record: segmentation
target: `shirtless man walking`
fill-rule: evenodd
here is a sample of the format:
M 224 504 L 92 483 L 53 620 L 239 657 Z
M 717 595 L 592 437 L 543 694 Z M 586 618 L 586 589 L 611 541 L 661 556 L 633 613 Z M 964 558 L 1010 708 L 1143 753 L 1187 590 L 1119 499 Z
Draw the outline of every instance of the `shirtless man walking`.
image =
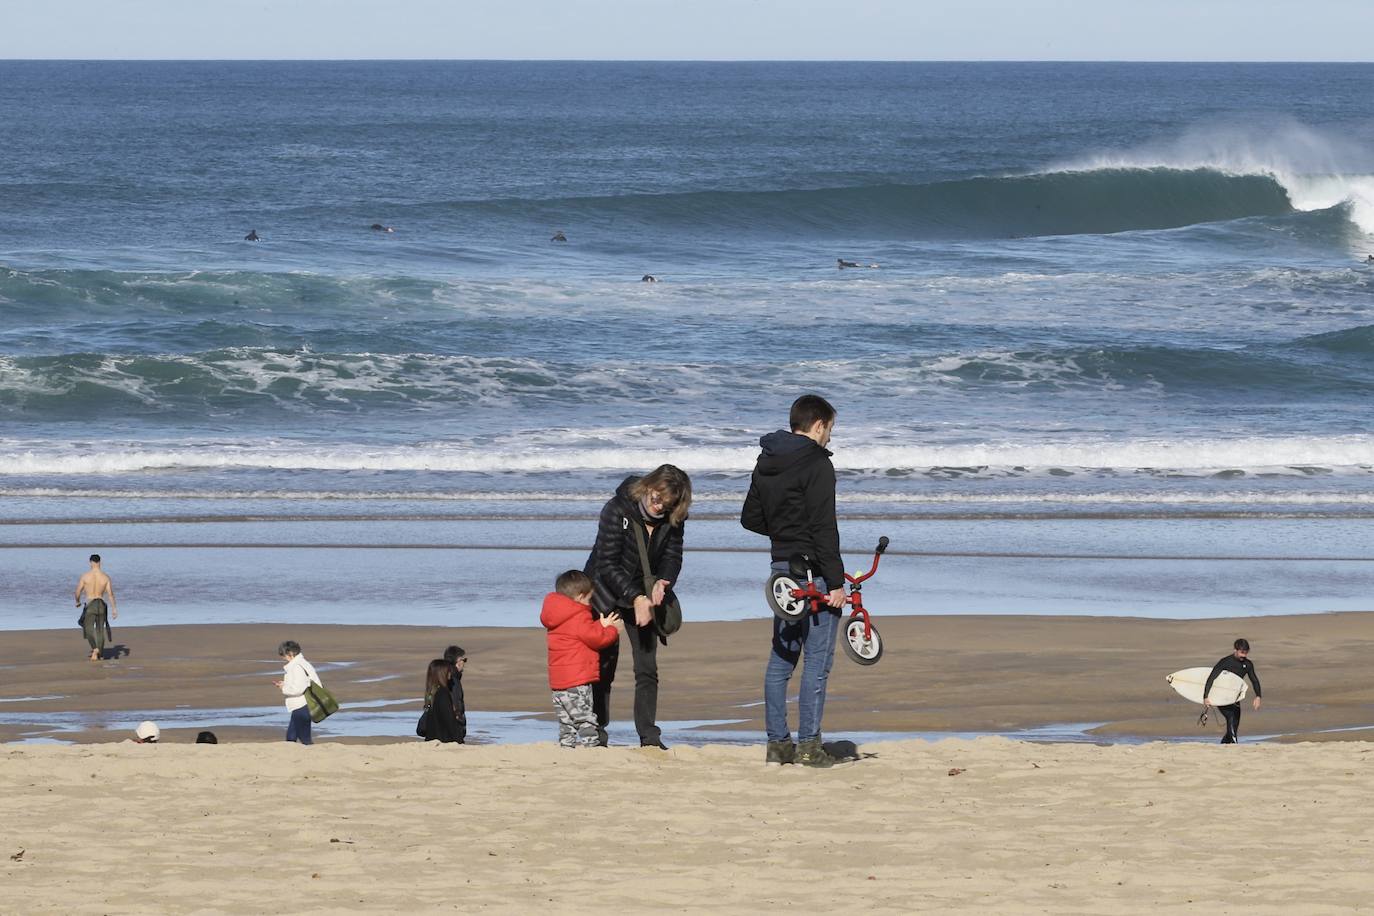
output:
M 93 553 L 90 557 L 90 570 L 80 577 L 75 592 L 76 606 L 82 607 L 83 592 L 86 600 L 81 618 L 83 633 L 91 648 L 90 661 L 98 661 L 102 658 L 108 632 L 107 610 L 110 617 L 117 619 L 116 601 L 112 583 L 101 567 L 101 557 Z

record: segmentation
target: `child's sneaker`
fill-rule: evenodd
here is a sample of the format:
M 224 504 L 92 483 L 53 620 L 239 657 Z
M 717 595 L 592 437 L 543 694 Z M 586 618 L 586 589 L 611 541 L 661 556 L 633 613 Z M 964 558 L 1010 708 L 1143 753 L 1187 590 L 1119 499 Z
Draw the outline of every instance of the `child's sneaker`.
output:
M 765 765 L 770 766 L 778 766 L 786 764 L 792 764 L 796 763 L 797 747 L 791 740 L 771 741 L 767 742 L 767 751 Z

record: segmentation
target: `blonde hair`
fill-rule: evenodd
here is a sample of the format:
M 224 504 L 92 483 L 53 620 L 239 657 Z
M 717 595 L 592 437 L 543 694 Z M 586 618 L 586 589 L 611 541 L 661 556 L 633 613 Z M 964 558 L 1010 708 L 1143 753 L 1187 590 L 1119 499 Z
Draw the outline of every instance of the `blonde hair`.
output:
M 689 476 L 674 465 L 664 464 L 639 479 L 629 487 L 630 496 L 638 501 L 644 501 L 650 492 L 656 491 L 674 502 L 668 518 L 670 524 L 680 528 L 687 518 L 692 498 L 691 482 Z

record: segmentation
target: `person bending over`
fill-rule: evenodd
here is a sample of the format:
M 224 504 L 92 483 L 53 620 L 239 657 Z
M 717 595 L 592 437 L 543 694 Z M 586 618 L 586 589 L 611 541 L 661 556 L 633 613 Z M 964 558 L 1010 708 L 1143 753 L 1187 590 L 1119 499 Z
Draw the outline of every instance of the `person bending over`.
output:
M 659 687 L 657 651 L 660 643 L 667 645 L 667 636 L 660 634 L 655 609 L 673 597 L 672 588 L 682 572 L 685 523 L 692 500 L 691 479 L 678 467 L 664 464 L 642 477 L 628 476 L 600 512 L 596 539 L 584 568 L 593 586 L 592 606 L 601 617 L 615 612 L 622 618 L 631 654 L 635 680 L 633 713 L 640 746 L 666 750 L 656 721 Z M 600 677 L 592 689 L 601 744 L 608 744 L 607 728 L 610 721 L 610 695 L 618 664 L 620 645 L 617 641 L 601 652 Z M 638 544 L 642 534 L 653 585 L 646 583 Z

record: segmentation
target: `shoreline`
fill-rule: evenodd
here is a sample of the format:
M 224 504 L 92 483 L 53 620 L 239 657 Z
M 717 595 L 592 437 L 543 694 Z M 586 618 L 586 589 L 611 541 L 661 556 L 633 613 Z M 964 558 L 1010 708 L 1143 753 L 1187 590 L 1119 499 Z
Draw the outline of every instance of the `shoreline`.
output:
M 1172 670 L 1215 663 L 1239 634 L 1250 639 L 1267 702 L 1257 714 L 1246 705 L 1241 735 L 1275 735 L 1280 740 L 1364 740 L 1374 726 L 1374 685 L 1351 680 L 1341 672 L 1360 670 L 1374 612 L 1334 612 L 1323 614 L 1173 620 L 1078 616 L 877 616 L 888 651 L 875 667 L 856 666 L 837 648 L 824 721 L 827 738 L 844 739 L 847 732 L 904 736 L 989 734 L 1092 725 L 1085 735 L 1093 740 L 1220 738 L 1195 724 L 1200 708 L 1178 697 L 1163 681 Z M 0 742 L 57 736 L 80 744 L 125 739 L 129 733 L 113 726 L 132 711 L 177 710 L 178 717 L 252 709 L 260 724 L 165 728 L 164 741 L 192 740 L 199 727 L 211 728 L 228 740 L 280 740 L 286 717 L 273 681 L 281 669 L 274 648 L 282 638 L 296 639 L 347 709 L 385 710 L 376 722 L 397 721 L 397 734 L 344 735 L 320 739 L 331 742 L 416 741 L 404 724 L 418 712 L 424 664 L 453 642 L 463 646 L 471 661 L 464 680 L 470 713 L 549 716 L 544 632 L 532 626 L 449 628 L 401 625 L 190 624 L 116 629 L 120 658 L 92 664 L 77 630 L 9 630 L 0 657 L 6 683 L 0 701 Z M 660 652 L 660 721 L 686 723 L 706 741 L 713 730 L 762 735 L 761 679 L 770 635 L 769 619 L 689 623 Z M 612 694 L 614 722 L 628 724 L 634 680 L 625 657 Z M 543 725 L 551 742 L 556 729 L 550 720 Z

